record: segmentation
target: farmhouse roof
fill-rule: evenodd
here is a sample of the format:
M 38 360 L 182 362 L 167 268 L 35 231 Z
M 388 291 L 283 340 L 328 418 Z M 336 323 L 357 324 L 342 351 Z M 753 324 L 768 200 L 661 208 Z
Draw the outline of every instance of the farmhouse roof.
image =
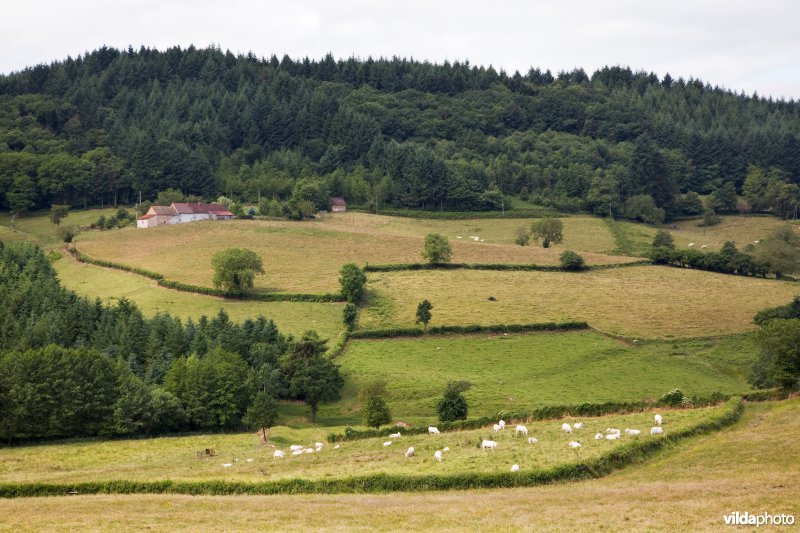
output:
M 330 200 L 330 205 L 333 206 L 346 206 L 346 203 L 343 197 L 331 197 Z
M 154 214 L 146 214 L 136 219 L 139 220 L 147 220 L 157 215 Z
M 176 213 L 172 206 L 165 206 L 153 205 L 150 209 L 148 214 L 159 215 L 175 215 Z
M 234 216 L 223 204 L 215 203 L 210 204 L 206 203 L 173 203 L 172 206 L 177 214 L 203 214 L 205 213 L 214 214 L 218 216 Z

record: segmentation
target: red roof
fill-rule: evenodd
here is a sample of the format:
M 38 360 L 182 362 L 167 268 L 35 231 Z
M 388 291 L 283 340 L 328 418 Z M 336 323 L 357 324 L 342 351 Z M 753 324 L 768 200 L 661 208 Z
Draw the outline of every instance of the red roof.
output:
M 343 197 L 331 197 L 330 200 L 330 205 L 333 206 L 346 206 L 346 203 Z
M 223 204 L 215 203 L 210 204 L 206 203 L 173 203 L 172 206 L 177 214 L 197 214 L 212 213 L 218 216 L 235 216 Z
M 136 219 L 139 220 L 146 220 L 155 216 L 157 216 L 154 214 L 146 214 Z

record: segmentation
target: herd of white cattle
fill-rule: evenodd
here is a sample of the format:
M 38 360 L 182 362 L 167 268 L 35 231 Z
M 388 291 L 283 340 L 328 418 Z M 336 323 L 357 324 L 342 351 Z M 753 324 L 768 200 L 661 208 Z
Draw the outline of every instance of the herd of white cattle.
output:
M 642 432 L 638 429 L 627 428 L 622 431 L 617 428 L 606 428 L 605 433 L 597 432 L 594 436 L 595 440 L 614 440 L 622 438 L 623 434 L 630 437 L 638 437 Z M 324 444 L 318 441 L 313 447 L 308 448 L 299 444 L 289 445 L 289 452 L 293 455 L 298 455 L 323 452 Z M 540 441 L 536 437 L 528 436 L 528 428 L 520 424 L 516 424 L 514 428 L 514 437 L 522 436 L 527 438 L 529 444 L 536 444 Z M 584 429 L 584 423 L 576 422 L 571 425 L 565 422 L 561 426 L 561 430 L 566 434 L 571 435 Z M 661 426 L 664 421 L 663 417 L 657 414 L 653 417 L 655 424 L 650 430 L 650 435 L 664 435 L 664 431 Z M 493 440 L 483 439 L 481 443 L 481 449 L 484 453 L 488 450 L 495 451 L 498 445 L 497 441 Z M 444 453 L 451 451 L 448 446 L 434 452 L 433 458 L 440 463 L 444 460 Z M 506 430 L 506 423 L 503 419 L 491 427 L 495 434 Z M 577 452 L 582 445 L 580 440 L 572 440 L 566 445 Z M 406 459 L 416 456 L 416 451 L 411 445 L 402 456 Z M 273 457 L 279 460 L 287 456 L 283 450 L 275 450 Z M 428 435 L 440 435 L 439 429 L 431 425 L 428 429 Z M 511 466 L 511 472 L 519 472 L 520 468 L 517 463 Z M 392 446 L 395 440 L 388 440 L 383 442 L 384 447 Z M 399 432 L 388 436 L 392 439 L 398 439 L 402 436 Z M 228 468 L 231 464 L 224 464 L 223 467 Z M 336 444 L 333 449 L 338 449 L 340 445 Z
M 637 429 L 627 428 L 623 431 L 617 428 L 608 427 L 604 432 L 597 432 L 594 436 L 594 440 L 613 440 L 620 439 L 623 434 L 630 437 L 635 437 L 641 435 L 641 430 Z M 292 456 L 322 452 L 324 447 L 323 442 L 316 442 L 313 448 L 297 444 L 291 445 L 289 450 Z M 514 427 L 514 437 L 525 436 L 529 444 L 536 444 L 540 441 L 535 436 L 529 436 L 529 432 L 526 426 L 518 424 Z M 560 426 L 563 432 L 570 435 L 585 428 L 583 422 L 577 422 L 571 425 L 565 422 Z M 650 435 L 665 435 L 662 427 L 663 417 L 657 413 L 654 417 L 655 425 L 650 428 Z M 482 439 L 481 448 L 484 453 L 488 450 L 494 452 L 498 446 L 498 442 L 494 440 Z M 444 461 L 444 452 L 450 452 L 449 446 L 435 451 L 433 456 L 436 461 L 440 462 Z M 505 431 L 506 423 L 503 419 L 492 426 L 494 434 Z M 576 451 L 583 446 L 579 440 L 572 440 L 566 445 Z M 403 454 L 405 459 L 415 456 L 416 452 L 413 446 L 407 449 Z M 286 456 L 286 452 L 276 449 L 273 454 L 274 459 L 282 459 Z M 437 427 L 431 426 L 428 429 L 428 434 L 433 435 L 441 434 Z M 394 445 L 394 440 L 387 440 L 382 443 L 385 448 Z M 401 432 L 389 434 L 392 439 L 401 439 Z M 517 472 L 521 469 L 517 463 L 511 466 L 511 472 Z M 225 469 L 233 465 L 229 463 L 222 465 Z M 340 445 L 336 444 L 333 449 L 339 449 Z M 246 461 L 251 462 L 252 458 Z

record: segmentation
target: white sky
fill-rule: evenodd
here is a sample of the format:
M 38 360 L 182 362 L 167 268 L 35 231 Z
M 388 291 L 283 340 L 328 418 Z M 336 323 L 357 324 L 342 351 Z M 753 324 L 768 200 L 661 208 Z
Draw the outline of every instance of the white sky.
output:
M 556 72 L 582 66 L 589 75 L 603 65 L 618 65 L 686 78 L 693 77 L 739 92 L 800 99 L 800 1 L 796 0 L 670 0 L 557 0 L 463 1 L 408 0 L 388 2 L 377 0 L 313 1 L 197 0 L 5 0 L 0 21 L 0 74 L 85 53 L 105 45 L 120 48 L 147 46 L 162 49 L 175 45 L 204 47 L 213 44 L 236 53 L 252 51 L 260 57 L 269 55 L 320 58 L 330 51 L 338 58 L 395 55 L 435 61 L 468 59 L 471 63 L 525 73 L 531 65 Z

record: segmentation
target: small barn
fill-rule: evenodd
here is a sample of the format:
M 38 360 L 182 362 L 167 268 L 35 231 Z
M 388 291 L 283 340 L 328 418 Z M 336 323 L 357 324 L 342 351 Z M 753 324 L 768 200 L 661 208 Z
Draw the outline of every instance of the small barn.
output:
M 137 228 L 150 228 L 166 224 L 174 224 L 192 222 L 203 220 L 227 220 L 234 219 L 235 215 L 227 209 L 224 205 L 215 203 L 210 204 L 202 203 L 173 203 L 169 206 L 152 206 L 145 215 L 137 219 Z
M 346 203 L 343 197 L 331 197 L 330 200 L 330 208 L 331 212 L 335 213 L 340 212 L 346 212 Z

